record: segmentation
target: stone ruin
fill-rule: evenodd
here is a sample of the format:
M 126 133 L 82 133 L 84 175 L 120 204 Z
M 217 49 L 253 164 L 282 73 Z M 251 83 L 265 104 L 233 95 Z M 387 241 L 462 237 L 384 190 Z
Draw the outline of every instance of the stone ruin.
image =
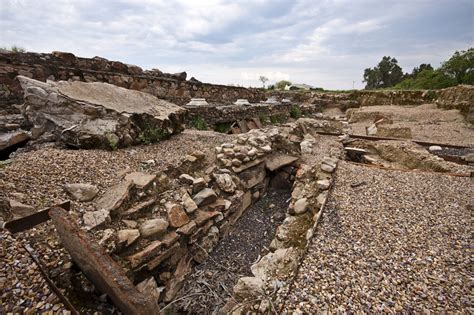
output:
M 96 186 L 85 183 L 68 183 L 63 187 L 75 204 L 90 203 L 94 207 L 77 216 L 63 204 L 37 212 L 34 207 L 12 200 L 0 200 L 0 206 L 8 215 L 4 227 L 12 231 L 23 231 L 50 219 L 63 248 L 70 256 L 73 263 L 105 298 L 94 292 L 87 293 L 96 302 L 128 314 L 156 314 L 158 310 L 199 312 L 187 297 L 194 295 L 189 278 L 199 265 L 208 261 L 221 240 L 229 235 L 242 217 L 271 191 L 287 190 L 291 192 L 281 222 L 273 222 L 274 235 L 257 261 L 248 263 L 251 273 L 234 279 L 231 298 L 206 303 L 217 303 L 221 313 L 257 312 L 262 313 L 277 312 L 291 288 L 292 281 L 316 231 L 333 184 L 333 176 L 341 159 L 382 167 L 397 167 L 444 172 L 472 171 L 466 164 L 472 163 L 472 148 L 462 146 L 436 145 L 424 141 L 396 142 L 416 137 L 410 128 L 397 126 L 394 117 L 385 113 L 360 111 L 360 106 L 424 103 L 428 98 L 442 107 L 460 109 L 469 123 L 473 97 L 471 86 L 436 92 L 435 96 L 425 91 L 375 92 L 358 91 L 351 94 L 275 92 L 265 95 L 262 91 L 201 83 L 193 78 L 187 81 L 185 73 L 169 75 L 156 70 L 144 71 L 138 67 L 96 57 L 92 59 L 78 58 L 71 54 L 56 52 L 52 54 L 0 54 L 1 106 L 0 150 L 9 154 L 21 146 L 31 150 L 53 145 L 65 149 L 99 149 L 112 150 L 162 141 L 192 127 L 193 121 L 200 118 L 209 126 L 230 125 L 228 132 L 237 134 L 214 148 L 211 155 L 195 149 L 190 155 L 176 156 L 176 164 L 156 173 L 143 170 L 129 170 L 119 175 L 120 181 L 100 193 Z M 77 312 L 69 300 L 75 294 L 70 287 L 56 293 L 65 307 Z M 366 123 L 364 135 L 352 134 L 351 123 Z M 446 148 L 455 148 L 464 154 L 462 160 L 449 161 L 454 155 Z M 334 116 L 324 114 L 323 109 L 340 109 L 345 113 Z M 194 304 L 204 300 L 202 296 L 194 296 Z M 294 113 L 295 108 L 301 111 L 297 118 Z M 57 289 L 52 280 L 50 287 Z

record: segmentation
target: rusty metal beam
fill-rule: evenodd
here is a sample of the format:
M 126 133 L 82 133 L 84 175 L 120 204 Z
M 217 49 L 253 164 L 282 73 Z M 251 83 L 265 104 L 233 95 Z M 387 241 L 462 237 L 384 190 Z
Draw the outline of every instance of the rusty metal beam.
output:
M 126 275 L 124 270 L 108 255 L 106 251 L 75 223 L 66 212 L 59 208 L 53 208 L 48 212 L 55 226 L 62 243 L 71 256 L 73 260 L 80 268 L 88 279 L 102 292 L 107 294 L 118 308 L 125 314 L 157 314 L 159 310 L 157 303 L 151 296 L 147 296 L 139 292 Z
M 49 207 L 41 210 L 33 214 L 17 219 L 8 222 L 4 224 L 4 228 L 8 229 L 12 234 L 16 233 L 32 228 L 37 225 L 47 221 L 50 219 L 49 214 L 49 210 L 53 207 Z M 66 211 L 70 211 L 70 200 L 62 203 L 55 206 L 61 208 Z

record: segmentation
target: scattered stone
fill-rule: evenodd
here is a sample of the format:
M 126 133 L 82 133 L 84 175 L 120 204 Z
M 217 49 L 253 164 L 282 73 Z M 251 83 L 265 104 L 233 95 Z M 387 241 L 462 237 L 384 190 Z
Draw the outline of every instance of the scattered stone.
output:
M 69 184 L 65 185 L 65 190 L 76 200 L 83 202 L 91 201 L 96 196 L 99 191 L 97 187 L 94 185 L 83 183 L 72 183 L 74 184 Z
M 236 284 L 233 289 L 235 295 L 243 299 L 250 299 L 258 297 L 264 293 L 264 282 L 261 278 L 253 277 L 241 277 Z
M 208 204 L 213 202 L 217 200 L 217 196 L 213 189 L 209 188 L 204 188 L 198 193 L 193 197 L 194 202 L 199 206 L 207 205 Z
M 133 172 L 131 173 L 130 173 L 125 176 L 125 180 L 133 182 L 139 189 L 145 189 L 149 187 L 155 180 L 156 179 L 156 175 L 149 174 L 141 172 Z
M 158 254 L 163 245 L 161 241 L 157 240 L 151 243 L 145 247 L 145 248 L 138 252 L 132 255 L 127 257 L 127 259 L 131 264 L 132 268 L 135 268 Z
M 135 242 L 140 236 L 140 231 L 137 229 L 126 229 L 124 230 L 119 230 L 117 234 L 118 238 L 118 243 L 121 244 L 126 243 L 126 246 L 128 246 Z
M 206 181 L 202 178 L 198 178 L 194 180 L 192 184 L 192 190 L 194 194 L 201 191 L 202 190 L 207 187 L 207 185 Z
M 330 181 L 328 180 L 318 180 L 317 183 L 318 188 L 322 190 L 326 190 L 328 189 L 330 185 Z
M 191 176 L 187 174 L 181 174 L 179 177 L 180 182 L 181 182 L 185 184 L 192 185 L 195 179 Z
M 106 210 L 113 214 L 119 210 L 120 208 L 129 197 L 129 193 L 131 188 L 133 187 L 133 183 L 130 181 L 124 181 L 108 189 L 100 199 L 96 202 L 96 209 L 101 210 Z
M 157 219 L 151 219 L 144 222 L 140 227 L 140 232 L 143 237 L 148 238 L 146 237 L 151 237 L 157 235 L 163 234 L 166 230 L 168 228 L 169 224 L 166 220 L 159 218 Z
M 136 287 L 138 291 L 148 296 L 151 296 L 154 300 L 158 302 L 160 297 L 161 290 L 159 289 L 155 279 L 153 278 L 155 277 L 151 277 L 147 279 L 146 279 L 139 283 Z
M 440 146 L 432 145 L 434 146 L 429 146 L 429 151 L 432 152 L 437 151 L 441 151 L 442 149 L 442 147 Z
M 90 230 L 110 222 L 111 220 L 110 216 L 110 212 L 104 209 L 103 209 L 95 211 L 87 212 L 83 215 L 83 218 L 84 224 L 87 230 Z
M 124 219 L 121 221 L 129 228 L 133 229 L 137 227 L 138 225 L 138 223 L 136 221 Z
M 9 202 L 10 208 L 10 210 L 13 216 L 13 219 L 15 219 L 27 216 L 36 212 L 35 208 L 31 206 L 21 203 L 15 200 L 11 199 Z

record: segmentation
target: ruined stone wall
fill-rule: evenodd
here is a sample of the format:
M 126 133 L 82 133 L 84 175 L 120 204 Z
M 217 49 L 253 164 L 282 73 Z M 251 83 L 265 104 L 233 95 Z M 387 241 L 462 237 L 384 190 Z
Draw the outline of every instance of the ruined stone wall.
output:
M 189 110 L 188 115 L 190 121 L 197 117 L 202 118 L 207 124 L 211 125 L 228 122 L 235 122 L 233 121 L 248 119 L 264 117 L 279 116 L 286 119 L 290 116 L 290 111 L 293 104 L 285 104 L 274 105 L 270 104 L 255 104 L 251 106 L 240 105 L 218 106 L 220 107 L 213 106 L 185 107 Z
M 205 98 L 209 101 L 229 104 L 240 98 L 244 98 L 252 102 L 258 102 L 265 99 L 265 94 L 257 89 L 249 89 L 241 87 L 236 87 L 203 83 L 193 78 L 186 80 L 186 73 L 167 74 L 157 70 L 144 71 L 140 67 L 98 57 L 90 58 L 83 58 L 77 57 L 70 53 L 54 52 L 50 54 L 41 53 L 14 53 L 0 50 L 0 109 L 6 111 L 10 104 L 17 104 L 22 102 L 22 93 L 20 85 L 15 79 L 18 74 L 41 81 L 52 80 L 67 80 L 91 82 L 105 82 L 130 89 L 142 91 L 184 106 L 193 97 Z

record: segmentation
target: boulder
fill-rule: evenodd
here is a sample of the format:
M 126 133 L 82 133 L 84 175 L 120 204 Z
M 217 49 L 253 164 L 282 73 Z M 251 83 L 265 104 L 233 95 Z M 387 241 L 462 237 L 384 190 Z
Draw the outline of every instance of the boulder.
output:
M 168 217 L 169 223 L 171 227 L 177 228 L 182 226 L 189 222 L 190 220 L 186 213 L 183 209 L 181 205 L 178 204 L 168 203 L 164 206 L 166 206 Z
M 94 82 L 88 83 L 79 81 L 67 82 L 63 81 L 55 82 L 50 81 L 46 83 L 28 78 L 24 76 L 17 76 L 24 91 L 24 97 L 25 105 L 23 113 L 29 122 L 37 126 L 41 133 L 52 134 L 55 140 L 70 146 L 87 149 L 101 148 L 106 149 L 113 149 L 141 143 L 155 142 L 182 131 L 186 110 L 174 104 L 157 98 L 150 94 L 124 88 L 101 82 Z
M 65 189 L 67 192 L 69 194 L 76 200 L 83 202 L 91 201 L 97 194 L 99 190 L 98 189 L 95 185 L 93 185 L 85 183 L 72 183 L 74 184 L 69 184 L 65 185 Z
M 119 244 L 124 244 L 128 246 L 135 242 L 140 236 L 140 231 L 137 229 L 125 229 L 123 230 L 119 230 L 117 234 Z
M 265 158 L 266 168 L 270 171 L 274 171 L 282 167 L 293 163 L 299 159 L 296 157 L 284 154 L 273 154 L 266 157 Z
M 154 276 L 144 280 L 138 284 L 136 286 L 137 290 L 147 296 L 152 297 L 152 299 L 158 302 L 158 301 L 160 297 L 161 290 L 159 289 L 155 279 L 154 280 Z
M 250 299 L 258 297 L 264 293 L 264 282 L 261 278 L 253 277 L 243 277 L 238 280 L 237 284 L 233 287 L 234 294 L 238 297 L 242 299 Z
M 31 138 L 30 137 L 28 133 L 24 131 L 20 130 L 11 132 L 8 133 L 0 134 L 0 152 L 13 146 L 18 145 L 27 141 Z
M 301 214 L 307 211 L 308 207 L 308 202 L 307 198 L 304 198 L 297 200 L 294 205 L 294 212 L 297 214 Z
M 193 213 L 198 207 L 192 198 L 191 198 L 187 192 L 185 192 L 182 197 L 182 203 L 187 213 Z
M 244 171 L 239 174 L 240 183 L 244 188 L 249 189 L 255 186 L 260 183 L 265 179 L 266 173 L 265 168 L 263 164 L 261 164 L 254 167 L 248 169 Z

